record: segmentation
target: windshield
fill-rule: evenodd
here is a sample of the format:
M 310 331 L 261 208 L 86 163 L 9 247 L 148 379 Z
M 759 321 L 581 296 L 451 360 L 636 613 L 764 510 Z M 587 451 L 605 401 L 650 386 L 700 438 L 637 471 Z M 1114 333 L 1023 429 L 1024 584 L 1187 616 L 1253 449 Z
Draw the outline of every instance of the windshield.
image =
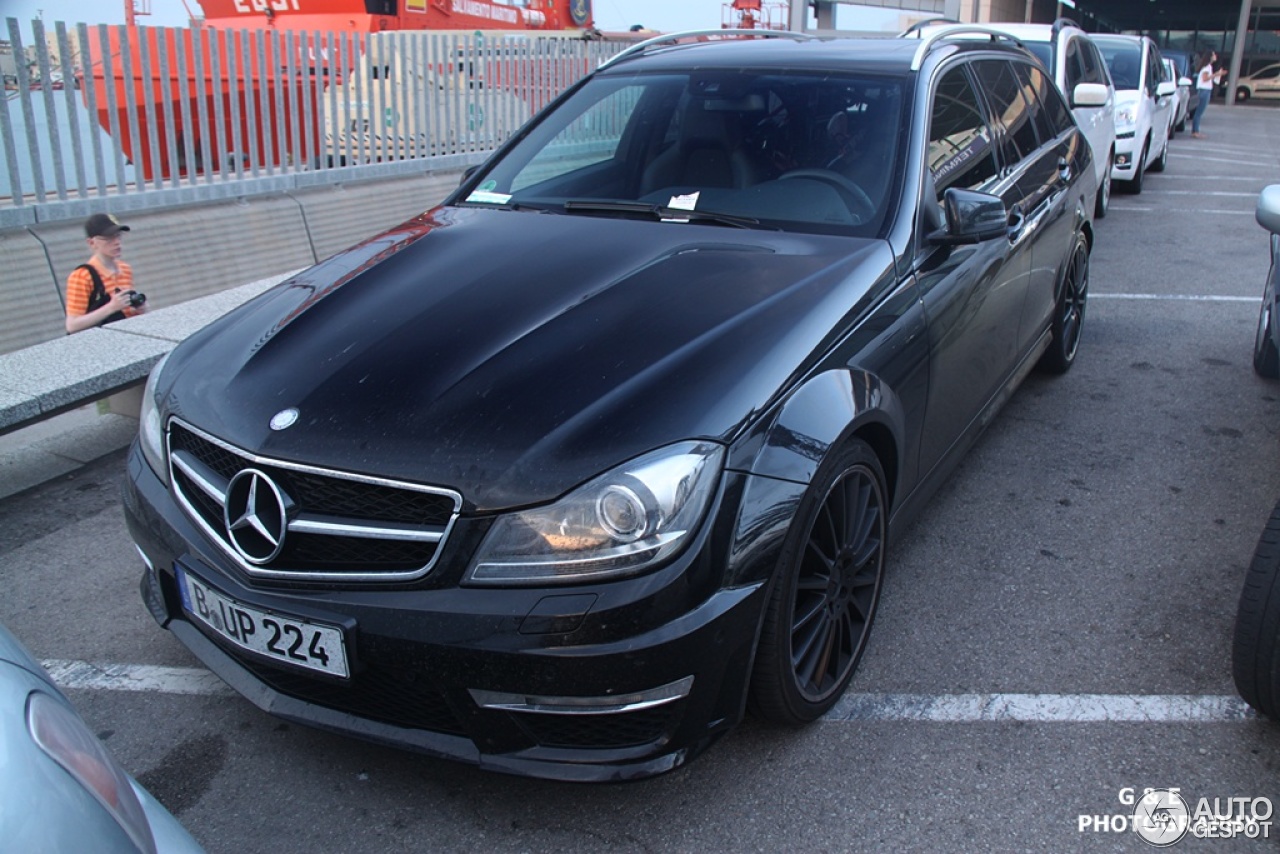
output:
M 1116 90 L 1136 90 L 1141 87 L 1142 57 L 1140 45 L 1127 41 L 1109 41 L 1095 36 L 1094 41 L 1102 54 L 1110 72 Z
M 677 73 L 596 76 L 532 128 L 522 140 L 473 178 L 462 204 L 548 211 L 578 216 L 644 217 L 677 222 L 875 236 L 888 218 L 888 199 L 901 145 L 902 89 L 901 80 L 822 73 L 698 69 Z
M 1049 71 L 1051 75 L 1055 72 L 1052 55 L 1053 51 L 1052 45 L 1047 42 L 1026 41 L 1024 44 Z

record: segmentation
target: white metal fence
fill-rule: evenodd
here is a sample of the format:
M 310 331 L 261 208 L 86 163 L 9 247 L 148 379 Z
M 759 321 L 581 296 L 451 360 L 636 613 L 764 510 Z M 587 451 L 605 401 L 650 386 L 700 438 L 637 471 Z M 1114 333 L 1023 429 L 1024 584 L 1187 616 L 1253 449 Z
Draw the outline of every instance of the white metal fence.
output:
M 537 110 L 625 45 L 529 34 L 400 32 L 371 34 L 72 25 L 32 22 L 29 51 L 16 18 L 7 20 L 15 73 L 5 75 L 5 97 L 0 108 L 0 226 L 80 216 L 89 210 L 164 206 L 423 169 L 427 164 L 447 168 L 475 161 L 502 143 Z

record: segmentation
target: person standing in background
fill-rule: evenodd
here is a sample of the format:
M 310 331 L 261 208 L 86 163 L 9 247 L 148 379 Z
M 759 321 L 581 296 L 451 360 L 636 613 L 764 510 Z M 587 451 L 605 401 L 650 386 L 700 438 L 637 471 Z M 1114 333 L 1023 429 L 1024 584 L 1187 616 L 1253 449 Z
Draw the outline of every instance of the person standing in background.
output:
M 85 223 L 87 241 L 93 253 L 88 262 L 77 267 L 67 278 L 65 331 L 70 334 L 146 312 L 145 297 L 134 290 L 132 268 L 122 260 L 122 233 L 131 230 L 111 215 L 102 213 L 90 216 Z
M 1192 138 L 1203 139 L 1207 136 L 1200 132 L 1201 119 L 1208 105 L 1214 89 L 1225 73 L 1225 68 L 1214 71 L 1213 64 L 1217 59 L 1217 53 L 1209 49 L 1202 55 L 1196 80 L 1196 85 L 1199 101 L 1193 117 Z

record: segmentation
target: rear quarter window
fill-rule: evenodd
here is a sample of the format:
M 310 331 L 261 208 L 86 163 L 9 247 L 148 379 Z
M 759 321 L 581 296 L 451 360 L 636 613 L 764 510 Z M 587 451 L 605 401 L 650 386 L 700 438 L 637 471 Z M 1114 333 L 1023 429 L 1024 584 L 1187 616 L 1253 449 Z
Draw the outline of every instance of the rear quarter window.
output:
M 1057 87 L 1040 69 L 1030 65 L 1019 64 L 1020 75 L 1025 75 L 1028 88 L 1025 92 L 1038 105 L 1037 116 L 1037 124 L 1044 129 L 1041 137 L 1045 140 L 1057 137 L 1071 129 L 1074 123 L 1067 105 Z
M 987 98 L 995 125 L 1003 131 L 1001 149 L 1006 164 L 1015 164 L 1031 154 L 1041 143 L 1036 129 L 1033 110 L 1034 102 L 1029 101 L 1023 90 L 1025 83 L 1019 78 L 1011 61 L 1000 59 L 983 59 L 973 63 L 979 84 Z
M 939 199 L 947 188 L 980 189 L 997 174 L 992 130 L 987 122 L 976 91 L 963 66 L 954 66 L 942 75 L 934 94 L 931 107 L 928 152 L 928 161 Z

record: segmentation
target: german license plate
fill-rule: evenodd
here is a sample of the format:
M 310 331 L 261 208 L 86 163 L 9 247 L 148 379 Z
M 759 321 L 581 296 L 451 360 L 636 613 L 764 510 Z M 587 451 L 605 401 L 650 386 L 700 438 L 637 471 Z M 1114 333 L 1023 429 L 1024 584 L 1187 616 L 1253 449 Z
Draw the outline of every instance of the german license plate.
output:
M 344 678 L 349 676 L 343 633 L 339 628 L 273 612 L 267 612 L 239 602 L 209 586 L 179 567 L 177 571 L 180 593 L 185 610 L 193 617 L 236 646 L 286 664 Z

